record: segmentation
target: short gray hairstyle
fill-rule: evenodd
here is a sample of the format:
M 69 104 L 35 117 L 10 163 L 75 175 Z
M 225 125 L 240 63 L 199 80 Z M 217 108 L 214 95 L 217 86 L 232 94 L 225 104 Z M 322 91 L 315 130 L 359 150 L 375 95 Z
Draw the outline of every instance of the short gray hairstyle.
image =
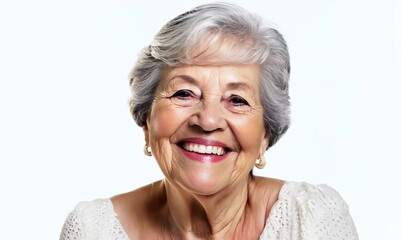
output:
M 260 64 L 260 96 L 264 112 L 263 114 L 265 128 L 270 137 L 269 146 L 274 145 L 288 129 L 290 122 L 290 106 L 288 85 L 290 72 L 290 66 L 289 55 L 286 43 L 281 34 L 276 30 L 263 24 L 261 18 L 235 5 L 226 3 L 213 3 L 199 6 L 178 16 L 167 23 L 156 35 L 151 45 L 143 49 L 130 75 L 130 85 L 132 92 L 132 96 L 130 100 L 130 110 L 136 123 L 140 126 L 145 126 L 150 113 L 152 104 L 155 98 L 156 89 L 162 76 L 164 67 L 171 67 L 188 64 L 201 64 L 199 57 L 217 49 L 224 42 L 230 41 L 232 50 L 229 63 L 252 64 Z M 207 47 L 199 52 L 199 43 Z

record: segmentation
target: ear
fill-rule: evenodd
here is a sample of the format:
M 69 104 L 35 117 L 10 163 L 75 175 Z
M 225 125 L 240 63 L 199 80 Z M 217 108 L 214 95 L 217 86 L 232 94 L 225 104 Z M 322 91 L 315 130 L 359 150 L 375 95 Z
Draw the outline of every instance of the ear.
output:
M 148 123 L 147 123 L 142 127 L 144 134 L 145 138 L 145 142 L 148 146 L 149 144 L 149 132 Z
M 267 151 L 269 144 L 270 137 L 268 132 L 266 131 L 265 130 L 265 134 L 262 140 L 261 149 L 260 153 L 261 151 L 261 153 L 265 153 L 265 151 Z

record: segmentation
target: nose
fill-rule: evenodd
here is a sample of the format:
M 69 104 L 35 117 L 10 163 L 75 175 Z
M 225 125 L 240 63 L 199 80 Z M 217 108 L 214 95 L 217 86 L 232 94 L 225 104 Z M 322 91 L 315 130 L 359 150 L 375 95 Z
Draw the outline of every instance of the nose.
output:
M 207 132 L 223 130 L 227 127 L 227 122 L 224 116 L 224 109 L 222 109 L 220 101 L 219 102 L 215 101 L 201 101 L 196 109 L 194 114 L 189 117 L 188 121 L 190 126 L 196 126 Z

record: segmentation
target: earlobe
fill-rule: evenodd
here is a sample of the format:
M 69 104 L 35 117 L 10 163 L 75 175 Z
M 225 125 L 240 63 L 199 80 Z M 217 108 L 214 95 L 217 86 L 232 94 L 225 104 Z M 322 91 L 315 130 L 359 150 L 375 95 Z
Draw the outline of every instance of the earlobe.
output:
M 261 143 L 261 147 L 260 152 L 258 158 L 255 163 L 255 166 L 260 169 L 264 168 L 266 161 L 264 157 L 264 153 L 267 151 L 269 143 L 269 134 L 266 132 L 264 137 L 263 138 Z

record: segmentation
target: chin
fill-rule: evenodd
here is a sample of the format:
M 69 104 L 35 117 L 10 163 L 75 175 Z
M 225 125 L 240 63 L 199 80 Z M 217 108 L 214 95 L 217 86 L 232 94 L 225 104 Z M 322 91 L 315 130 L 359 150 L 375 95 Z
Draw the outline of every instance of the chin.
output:
M 182 188 L 188 192 L 199 195 L 204 195 L 204 196 L 216 194 L 217 193 L 226 187 L 230 185 L 229 181 L 230 177 L 224 176 L 220 173 L 213 174 L 205 173 L 204 174 L 200 173 L 193 174 L 182 176 L 182 178 L 178 181 L 176 181 Z

